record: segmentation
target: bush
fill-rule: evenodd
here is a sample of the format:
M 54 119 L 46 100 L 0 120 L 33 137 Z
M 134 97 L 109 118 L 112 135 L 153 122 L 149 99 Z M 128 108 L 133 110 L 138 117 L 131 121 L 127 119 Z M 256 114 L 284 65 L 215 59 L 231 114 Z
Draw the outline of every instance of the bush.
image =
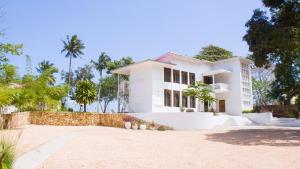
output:
M 243 113 L 253 113 L 253 110 L 244 110 Z
M 287 112 L 287 117 L 290 118 L 297 118 L 298 116 L 299 115 L 294 112 Z
M 12 169 L 13 164 L 15 159 L 15 145 L 9 140 L 2 138 L 0 141 L 0 155 L 2 158 L 2 160 L 0 165 L 1 169 Z
M 159 131 L 163 131 L 167 130 L 167 128 L 163 126 L 160 126 L 156 129 Z
M 194 109 L 188 108 L 190 109 L 186 109 L 186 112 L 194 112 Z

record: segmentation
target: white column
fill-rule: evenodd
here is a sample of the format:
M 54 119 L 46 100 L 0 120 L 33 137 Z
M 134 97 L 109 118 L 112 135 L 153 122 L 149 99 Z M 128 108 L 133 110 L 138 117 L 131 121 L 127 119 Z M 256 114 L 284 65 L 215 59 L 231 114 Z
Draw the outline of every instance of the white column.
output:
M 120 111 L 120 105 L 119 92 L 119 82 L 120 82 L 119 78 L 119 74 L 117 74 L 118 78 L 117 76 L 117 84 L 118 82 L 117 87 L 117 101 L 118 103 L 117 107 L 118 105 L 117 109 L 117 113 L 121 112 Z

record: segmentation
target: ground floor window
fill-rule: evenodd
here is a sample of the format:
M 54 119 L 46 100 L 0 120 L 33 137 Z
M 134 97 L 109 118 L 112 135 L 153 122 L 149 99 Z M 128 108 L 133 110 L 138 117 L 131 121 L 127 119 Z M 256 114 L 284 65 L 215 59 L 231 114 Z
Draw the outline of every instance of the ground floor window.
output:
M 195 108 L 196 107 L 195 104 L 195 97 L 194 96 L 190 96 L 190 108 Z
M 164 105 L 170 107 L 171 107 L 171 91 L 170 90 L 166 90 L 165 88 L 164 93 Z
M 184 108 L 188 107 L 188 96 L 187 98 L 186 94 L 182 93 L 182 107 L 186 107 Z
M 179 107 L 180 105 L 180 92 L 178 91 L 173 91 L 173 106 L 175 107 Z

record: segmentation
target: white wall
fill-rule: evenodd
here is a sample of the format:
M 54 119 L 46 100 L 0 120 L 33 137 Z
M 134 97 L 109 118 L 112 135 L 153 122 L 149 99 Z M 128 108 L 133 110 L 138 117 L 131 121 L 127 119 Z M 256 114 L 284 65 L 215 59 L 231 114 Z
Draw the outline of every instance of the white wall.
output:
M 131 72 L 129 79 L 130 84 L 129 85 L 129 112 L 139 112 L 148 113 L 152 112 L 152 70 L 151 65 L 147 64 L 146 64 L 142 66 L 144 67 L 139 66 L 134 68 Z
M 225 105 L 226 113 L 230 114 L 231 115 L 241 115 L 243 110 L 242 109 L 242 97 L 241 78 L 241 69 L 240 60 L 238 59 L 232 59 L 234 60 L 223 61 L 225 62 L 220 62 L 216 64 L 214 64 L 214 69 L 224 69 L 232 71 L 233 72 L 229 75 L 225 75 L 228 76 L 227 83 L 229 84 L 230 88 L 230 92 L 226 93 L 226 95 L 224 94 L 217 94 L 217 99 L 225 99 Z

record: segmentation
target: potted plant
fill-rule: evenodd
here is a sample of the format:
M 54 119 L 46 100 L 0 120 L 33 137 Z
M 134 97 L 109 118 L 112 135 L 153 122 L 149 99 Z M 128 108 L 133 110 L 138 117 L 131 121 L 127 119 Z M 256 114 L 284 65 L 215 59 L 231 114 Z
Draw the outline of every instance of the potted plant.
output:
M 149 127 L 150 130 L 155 130 L 155 125 L 154 121 L 152 121 Z
M 131 123 L 133 119 L 133 118 L 129 116 L 125 116 L 123 120 L 124 122 L 125 127 L 126 129 L 130 129 L 131 127 Z
M 137 130 L 138 129 L 138 125 L 134 120 L 132 123 L 132 129 Z
M 146 129 L 146 125 L 141 123 L 140 121 L 139 123 L 139 129 L 141 130 L 145 130 Z

